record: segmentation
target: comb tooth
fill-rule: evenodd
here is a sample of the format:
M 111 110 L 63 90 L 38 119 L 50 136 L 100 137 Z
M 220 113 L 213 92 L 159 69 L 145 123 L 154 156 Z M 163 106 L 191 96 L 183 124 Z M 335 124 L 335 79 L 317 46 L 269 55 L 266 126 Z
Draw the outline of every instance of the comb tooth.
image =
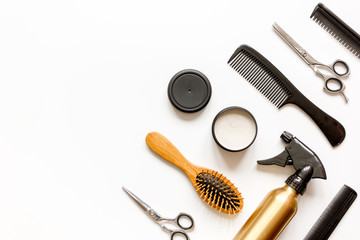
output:
M 279 107 L 278 102 L 279 96 L 280 98 L 282 94 L 282 90 L 280 89 L 279 89 L 276 85 L 273 91 L 269 97 L 268 97 L 271 102 L 276 106 Z
M 259 60 L 254 57 L 249 53 L 241 50 L 238 54 L 233 60 L 230 64 L 233 68 L 259 91 L 272 102 L 275 106 L 280 107 L 283 102 L 288 96 L 288 92 L 279 79 L 263 65 Z
M 267 81 L 262 81 L 265 80 L 268 74 L 263 70 L 261 65 L 256 65 L 258 66 L 254 67 L 254 73 L 253 75 L 246 78 L 252 85 L 260 91 L 261 91 L 262 87 L 266 85 L 267 85 Z
M 237 72 L 238 70 L 239 65 L 241 65 L 241 63 L 245 57 L 245 55 L 241 52 L 230 62 L 230 66 L 232 66 Z
M 255 75 L 255 66 L 251 64 L 249 64 L 249 65 L 246 69 L 246 71 L 244 71 L 243 77 L 249 81 L 250 83 L 250 80 L 253 75 L 254 73 Z
M 244 54 L 246 55 L 247 60 L 249 63 L 249 64 L 246 68 L 247 69 L 251 68 L 250 69 L 254 67 L 254 65 L 257 65 L 255 64 L 254 63 L 254 58 L 250 55 L 248 53 Z M 245 71 L 248 72 L 248 71 L 249 70 Z M 243 68 L 245 69 L 245 67 Z
M 248 80 L 251 84 L 252 83 L 255 81 L 255 82 L 259 83 L 259 81 L 256 81 L 258 77 L 260 79 L 261 77 L 264 73 L 263 69 L 261 68 L 260 64 L 255 64 L 254 67 L 253 73 L 249 76 Z
M 263 85 L 259 87 L 259 89 L 258 90 L 267 98 L 273 103 L 274 103 L 273 98 L 277 96 L 279 92 L 283 91 L 273 82 L 270 76 L 267 76 L 263 79 L 265 80 Z
M 250 68 L 252 64 L 252 61 L 250 57 L 245 53 L 244 55 L 243 53 L 244 57 L 240 60 L 242 60 L 239 64 L 237 68 L 239 73 L 243 76 L 244 76 L 244 75 L 248 70 L 248 68 Z
M 258 75 L 254 76 L 254 79 L 252 79 L 249 81 L 256 89 L 262 93 L 263 90 L 262 90 L 265 86 L 269 84 L 267 80 L 267 79 L 266 75 L 262 72 Z
M 245 57 L 245 55 L 241 53 L 240 53 L 230 62 L 230 66 L 232 66 L 237 72 L 238 70 L 238 68 L 241 63 Z
M 277 96 L 272 98 L 274 99 L 271 100 L 273 104 L 279 108 L 282 102 L 283 96 L 281 92 L 277 92 L 276 95 Z
M 247 57 L 249 61 L 249 66 L 247 67 L 247 71 L 246 75 L 243 76 L 247 78 L 248 78 L 249 71 L 253 72 L 253 69 L 257 67 L 258 63 L 257 65 L 256 59 L 254 59 L 251 55 L 247 55 Z
M 230 66 L 235 69 L 238 64 L 238 63 L 240 60 L 241 59 L 241 55 L 240 54 L 236 56 L 229 62 L 229 64 Z
M 282 87 L 279 91 L 279 93 L 277 97 L 273 99 L 275 106 L 276 104 L 279 108 L 280 106 L 288 97 L 290 93 L 286 91 L 285 92 L 283 88 Z
M 273 87 L 271 96 L 268 97 L 271 102 L 275 104 L 275 103 L 279 96 L 281 96 L 283 93 L 283 89 L 279 86 L 275 84 L 274 83 L 274 87 Z
M 285 90 L 277 86 L 278 90 L 273 93 L 272 103 L 279 108 L 281 107 L 281 106 L 289 96 L 289 94 L 288 94 L 284 91 Z
M 235 70 L 240 73 L 241 71 L 246 65 L 245 65 L 248 60 L 247 56 L 245 54 L 241 54 L 241 55 L 237 62 L 236 61 L 236 65 L 234 67 Z
M 270 94 L 272 94 L 277 86 L 276 85 L 272 80 L 272 76 L 271 76 L 267 73 L 264 80 L 265 80 L 265 84 L 263 84 L 259 90 L 265 97 L 269 98 Z
M 360 51 L 360 37 L 358 33 L 345 23 L 337 16 L 330 10 L 323 5 L 318 4 L 310 17 L 317 23 L 327 32 L 332 36 L 357 57 L 360 58 L 358 53 L 356 53 Z M 351 50 L 356 49 L 354 52 Z
M 247 80 L 251 83 L 253 84 L 254 81 L 258 83 L 260 81 L 256 81 L 257 77 L 263 73 L 261 66 L 257 63 L 253 65 L 252 70 L 248 76 L 247 75 Z
M 278 85 L 284 92 L 285 93 L 289 95 L 290 93 L 290 92 L 279 78 L 272 73 L 272 74 L 276 80 L 278 84 Z
M 283 102 L 283 100 L 287 98 L 287 95 L 285 95 L 281 93 L 273 100 L 273 101 L 275 105 L 279 107 Z
M 276 93 L 279 88 L 276 84 L 272 79 L 272 76 L 267 75 L 266 78 L 266 84 L 260 89 L 259 90 L 261 93 L 273 103 L 273 101 L 271 99 Z
M 238 68 L 238 71 L 244 78 L 245 74 L 251 66 L 252 62 L 251 59 L 246 56 L 242 61 Z
M 248 79 L 249 72 L 250 73 L 251 73 L 253 69 L 254 66 L 251 59 L 249 57 L 246 62 L 245 61 L 244 66 L 241 72 L 244 78 Z
M 241 54 L 238 54 L 227 63 L 232 66 L 233 66 L 233 65 L 237 58 L 238 59 L 240 55 Z
M 268 73 L 262 69 L 258 70 L 261 71 L 257 76 L 253 76 L 255 77 L 254 79 L 249 82 L 254 85 L 254 87 L 260 91 L 269 84 L 268 77 Z
M 273 102 L 274 104 L 275 105 L 279 108 L 283 102 L 287 97 L 287 95 L 285 96 L 280 94 L 276 99 L 275 98 Z

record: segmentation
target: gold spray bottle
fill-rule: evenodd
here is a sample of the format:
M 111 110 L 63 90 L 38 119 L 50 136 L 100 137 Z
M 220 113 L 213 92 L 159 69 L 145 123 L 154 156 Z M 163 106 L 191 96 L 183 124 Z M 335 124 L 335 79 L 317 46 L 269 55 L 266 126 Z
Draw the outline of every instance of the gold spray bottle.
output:
M 269 240 L 276 239 L 294 216 L 297 210 L 297 199 L 299 194 L 303 194 L 305 192 L 307 184 L 310 180 L 313 173 L 313 168 L 311 165 L 307 165 L 289 177 L 286 181 L 286 185 L 281 188 L 275 189 L 268 194 L 240 230 L 235 237 L 234 240 Z
M 285 142 L 289 144 L 282 153 L 275 157 L 267 160 L 258 161 L 259 164 L 268 165 L 276 164 L 283 167 L 288 164 L 292 164 L 297 171 L 285 181 L 285 186 L 271 191 L 264 199 L 232 240 L 273 240 L 277 238 L 295 215 L 297 210 L 297 199 L 299 195 L 303 195 L 306 191 L 307 183 L 313 178 L 319 178 L 326 179 L 326 173 L 320 160 L 315 153 L 290 133 L 285 132 L 280 136 Z

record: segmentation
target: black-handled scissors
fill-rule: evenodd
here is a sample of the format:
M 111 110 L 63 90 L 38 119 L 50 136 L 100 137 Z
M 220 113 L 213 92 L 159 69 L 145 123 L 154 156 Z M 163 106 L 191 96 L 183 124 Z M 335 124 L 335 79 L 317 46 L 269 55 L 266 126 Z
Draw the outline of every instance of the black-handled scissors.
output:
M 347 78 L 350 74 L 350 70 L 348 65 L 344 61 L 340 60 L 336 60 L 330 65 L 326 65 L 321 63 L 317 61 L 307 52 L 294 40 L 276 23 L 272 24 L 275 30 L 290 47 L 311 67 L 314 72 L 324 80 L 324 86 L 323 88 L 326 92 L 334 94 L 335 93 L 341 93 L 347 103 L 349 99 L 344 95 L 345 86 L 341 80 Z M 325 70 L 331 73 L 331 75 L 322 74 L 321 70 Z
M 163 229 L 170 234 L 170 240 L 174 240 L 175 238 L 173 237 L 177 237 L 180 236 L 187 240 L 191 240 L 185 231 L 192 229 L 194 227 L 194 223 L 193 219 L 189 214 L 183 213 L 179 213 L 177 217 L 175 218 L 166 218 L 162 217 L 153 209 L 134 194 L 124 187 L 123 186 L 123 190 L 142 207 L 142 208 L 156 223 L 160 225 L 162 229 Z M 170 229 L 165 225 L 169 223 L 175 225 L 180 228 L 178 229 Z M 186 224 L 184 223 L 182 222 L 186 222 Z

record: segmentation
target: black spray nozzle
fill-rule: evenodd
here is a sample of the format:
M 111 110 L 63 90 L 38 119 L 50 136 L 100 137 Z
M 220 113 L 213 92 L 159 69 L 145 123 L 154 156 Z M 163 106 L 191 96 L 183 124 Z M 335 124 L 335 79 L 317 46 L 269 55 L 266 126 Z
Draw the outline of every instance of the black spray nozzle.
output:
M 285 183 L 289 185 L 291 187 L 297 192 L 302 195 L 305 193 L 307 186 L 308 182 L 312 179 L 313 172 L 314 170 L 312 166 L 313 165 L 305 165 L 304 167 L 298 170 L 285 181 Z
M 283 152 L 276 156 L 272 158 L 266 160 L 256 161 L 261 165 L 276 165 L 284 167 L 287 165 L 293 165 L 296 170 L 302 169 L 306 165 L 310 165 L 313 167 L 313 171 L 312 178 L 317 178 L 326 179 L 326 173 L 323 165 L 318 156 L 309 148 L 298 139 L 288 132 L 284 131 L 285 132 L 281 135 L 281 139 L 288 144 Z

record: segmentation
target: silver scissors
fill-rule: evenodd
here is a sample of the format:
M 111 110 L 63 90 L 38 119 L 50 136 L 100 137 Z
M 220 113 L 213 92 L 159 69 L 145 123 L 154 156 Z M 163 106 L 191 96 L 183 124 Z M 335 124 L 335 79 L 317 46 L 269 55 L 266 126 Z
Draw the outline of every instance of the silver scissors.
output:
M 170 239 L 173 240 L 175 236 L 176 237 L 181 236 L 187 240 L 191 240 L 190 239 L 185 231 L 188 230 L 192 229 L 194 227 L 194 223 L 193 219 L 189 214 L 183 213 L 179 213 L 177 217 L 175 218 L 166 218 L 162 217 L 153 209 L 134 194 L 124 187 L 123 186 L 123 190 L 142 207 L 145 212 L 158 224 L 167 232 L 170 233 Z M 181 229 L 174 230 L 169 228 L 164 224 L 169 223 L 177 226 Z M 186 224 L 182 223 L 182 220 L 187 222 Z
M 350 74 L 350 70 L 348 66 L 344 61 L 340 60 L 336 60 L 330 65 L 326 65 L 321 63 L 316 60 L 294 40 L 276 23 L 274 23 L 273 26 L 275 30 L 290 47 L 311 67 L 315 74 L 321 77 L 324 81 L 324 85 L 323 89 L 327 92 L 332 94 L 341 93 L 347 103 L 349 99 L 344 95 L 345 86 L 341 80 L 347 78 Z M 323 69 L 331 73 L 331 75 L 324 74 L 319 70 Z

